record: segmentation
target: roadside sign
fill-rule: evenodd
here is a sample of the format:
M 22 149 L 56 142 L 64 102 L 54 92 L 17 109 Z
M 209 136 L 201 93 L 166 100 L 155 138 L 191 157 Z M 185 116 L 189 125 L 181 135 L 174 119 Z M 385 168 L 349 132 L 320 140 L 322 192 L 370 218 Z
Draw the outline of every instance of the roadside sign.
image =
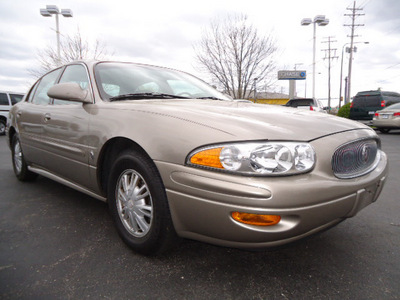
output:
M 281 70 L 283 71 L 278 71 L 278 80 L 305 80 L 306 78 L 306 71 L 304 70 Z

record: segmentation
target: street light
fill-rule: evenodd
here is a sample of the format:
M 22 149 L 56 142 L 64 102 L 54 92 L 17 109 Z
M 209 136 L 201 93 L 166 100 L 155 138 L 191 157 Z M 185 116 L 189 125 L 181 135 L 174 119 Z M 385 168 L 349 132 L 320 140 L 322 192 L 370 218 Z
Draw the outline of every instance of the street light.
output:
M 46 9 L 40 9 L 40 14 L 45 17 L 51 17 L 54 13 L 56 20 L 56 27 L 57 45 L 57 49 L 58 59 L 59 63 L 61 61 L 60 48 L 60 40 L 59 21 L 59 17 L 58 19 L 59 14 L 63 15 L 65 17 L 73 17 L 73 14 L 71 9 L 61 9 L 61 13 L 59 10 L 57 6 L 55 5 L 46 5 Z
M 345 46 L 349 45 L 352 43 L 347 43 L 343 45 L 342 50 L 341 63 L 340 80 L 340 85 L 339 102 L 339 109 L 341 106 L 342 88 L 342 80 L 343 66 L 343 62 L 344 52 Z M 345 95 L 345 103 L 346 105 L 349 101 L 347 100 L 349 100 L 347 95 Z M 361 43 L 368 44 L 370 43 L 368 42 L 354 42 L 353 44 Z M 349 48 L 349 52 L 354 50 L 350 49 Z M 347 52 L 347 47 L 346 50 Z M 354 46 L 353 48 L 355 48 Z
M 254 103 L 258 102 L 257 101 L 257 91 L 256 87 L 258 78 L 256 78 L 258 77 L 254 78 Z
M 318 26 L 325 26 L 329 24 L 329 19 L 326 19 L 324 15 L 316 15 L 313 21 L 311 18 L 306 18 L 302 19 L 301 24 L 302 26 L 306 26 L 312 24 L 313 24 L 313 90 L 312 95 L 314 99 L 315 97 L 315 68 L 316 64 L 315 60 L 316 52 L 316 24 L 318 24 Z

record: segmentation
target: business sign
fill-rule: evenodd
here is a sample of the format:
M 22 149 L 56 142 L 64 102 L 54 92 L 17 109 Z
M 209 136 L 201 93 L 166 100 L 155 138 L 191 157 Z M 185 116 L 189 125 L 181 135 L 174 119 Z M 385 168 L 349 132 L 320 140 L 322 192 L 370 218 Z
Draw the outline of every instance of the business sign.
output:
M 304 70 L 292 70 L 294 71 L 286 70 L 281 70 L 283 71 L 278 71 L 278 80 L 302 80 L 306 79 L 306 71 Z

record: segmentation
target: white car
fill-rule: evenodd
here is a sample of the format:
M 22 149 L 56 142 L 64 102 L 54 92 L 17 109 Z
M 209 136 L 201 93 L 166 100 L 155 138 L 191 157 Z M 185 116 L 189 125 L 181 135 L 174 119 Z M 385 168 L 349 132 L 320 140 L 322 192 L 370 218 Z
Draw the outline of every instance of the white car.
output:
M 7 92 L 0 91 L 0 135 L 4 135 L 9 111 L 12 106 L 13 105 L 22 100 L 24 96 L 25 95 L 21 93 Z

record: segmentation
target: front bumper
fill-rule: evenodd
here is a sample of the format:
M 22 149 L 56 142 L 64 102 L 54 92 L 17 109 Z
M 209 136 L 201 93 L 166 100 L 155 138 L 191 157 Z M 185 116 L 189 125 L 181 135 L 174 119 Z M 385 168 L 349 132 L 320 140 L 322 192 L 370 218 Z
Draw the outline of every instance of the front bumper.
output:
M 342 180 L 335 177 L 324 159 L 320 160 L 312 172 L 300 175 L 281 177 L 252 177 L 238 176 L 221 173 L 161 162 L 156 163 L 163 179 L 169 201 L 170 208 L 175 228 L 179 236 L 198 240 L 224 246 L 243 248 L 262 248 L 282 245 L 304 237 L 334 225 L 349 217 L 353 216 L 363 208 L 377 200 L 385 181 L 388 172 L 386 155 L 382 152 L 381 159 L 378 165 L 372 172 L 358 178 Z M 234 220 L 230 214 L 235 211 L 259 214 L 280 215 L 282 220 L 275 226 L 256 226 L 243 224 Z M 326 138 L 312 143 L 318 154 L 318 148 L 329 143 L 335 144 L 335 140 Z

